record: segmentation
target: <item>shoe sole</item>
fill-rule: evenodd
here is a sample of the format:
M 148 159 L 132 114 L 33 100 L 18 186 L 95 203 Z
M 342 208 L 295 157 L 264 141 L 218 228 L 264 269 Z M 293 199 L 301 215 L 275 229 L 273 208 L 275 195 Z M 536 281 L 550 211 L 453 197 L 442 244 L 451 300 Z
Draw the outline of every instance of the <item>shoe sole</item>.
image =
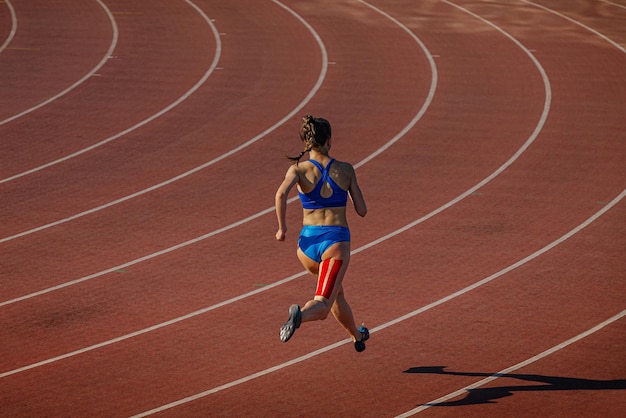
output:
M 300 326 L 301 322 L 301 313 L 300 309 L 298 305 L 292 305 L 289 309 L 289 318 L 287 322 L 281 327 L 280 332 L 280 340 L 283 342 L 287 342 L 291 338 L 295 331 Z

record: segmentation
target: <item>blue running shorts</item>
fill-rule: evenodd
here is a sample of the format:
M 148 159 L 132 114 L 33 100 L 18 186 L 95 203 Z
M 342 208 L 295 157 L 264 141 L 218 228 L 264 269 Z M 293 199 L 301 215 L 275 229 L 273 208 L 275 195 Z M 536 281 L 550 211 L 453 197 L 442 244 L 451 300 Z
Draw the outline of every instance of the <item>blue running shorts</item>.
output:
M 298 241 L 298 245 L 303 253 L 313 260 L 319 263 L 322 259 L 322 254 L 332 245 L 339 242 L 350 242 L 350 232 L 348 228 L 341 226 L 311 226 L 305 225 L 302 229 Z

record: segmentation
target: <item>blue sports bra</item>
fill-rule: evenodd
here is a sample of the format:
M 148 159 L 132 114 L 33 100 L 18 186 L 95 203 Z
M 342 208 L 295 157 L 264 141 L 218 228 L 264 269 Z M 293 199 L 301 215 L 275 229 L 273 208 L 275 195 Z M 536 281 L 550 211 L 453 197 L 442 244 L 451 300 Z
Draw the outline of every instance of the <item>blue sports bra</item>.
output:
M 308 193 L 303 193 L 298 190 L 298 193 L 304 209 L 317 209 L 335 207 L 346 207 L 348 192 L 336 184 L 329 175 L 329 169 L 335 160 L 333 158 L 324 169 L 320 163 L 311 159 L 308 161 L 312 162 L 321 172 L 323 174 L 312 191 Z M 330 185 L 332 192 L 331 196 L 327 198 L 321 196 L 321 189 L 326 182 Z

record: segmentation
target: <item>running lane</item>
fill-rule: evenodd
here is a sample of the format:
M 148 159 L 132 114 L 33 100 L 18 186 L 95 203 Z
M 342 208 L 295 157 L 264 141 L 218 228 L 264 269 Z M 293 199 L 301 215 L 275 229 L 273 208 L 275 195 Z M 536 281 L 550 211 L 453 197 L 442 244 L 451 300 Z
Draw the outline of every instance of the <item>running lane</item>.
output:
M 487 53 L 475 60 L 455 58 L 467 56 L 466 47 L 481 43 L 485 38 L 447 31 L 441 23 L 472 22 L 460 13 L 450 15 L 449 7 L 433 8 L 428 29 L 435 32 L 428 41 L 440 55 L 448 54 L 441 64 L 450 84 L 440 86 L 442 97 L 433 107 L 431 119 L 396 144 L 390 151 L 358 169 L 373 207 L 367 223 L 354 221 L 355 247 L 389 232 L 453 198 L 501 165 L 529 137 L 541 113 L 543 86 L 527 57 L 503 37 L 496 37 L 496 47 L 511 52 L 509 64 Z M 47 342 L 20 357 L 5 358 L 10 368 L 63 353 L 116 336 L 215 303 L 300 271 L 292 252 L 299 216 L 294 206 L 290 213 L 292 229 L 288 246 L 272 242 L 275 221 L 272 214 L 209 241 L 112 275 L 4 308 L 3 313 L 14 326 L 12 344 L 19 344 L 20 338 L 37 338 Z M 151 334 L 3 378 L 18 388 L 37 378 L 51 382 L 88 364 L 91 376 L 84 376 L 85 382 L 102 373 L 105 365 L 94 358 L 125 364 L 125 371 L 106 370 L 107 380 L 98 380 L 98 396 L 150 386 L 155 393 L 130 401 L 135 412 L 141 402 L 148 408 L 165 398 L 173 400 L 281 362 L 343 337 L 341 331 L 327 323 L 313 325 L 292 345 L 279 345 L 276 336 L 277 327 L 285 318 L 280 308 L 304 296 L 300 281 Z M 312 113 L 328 107 L 339 122 L 335 131 L 337 155 L 365 157 L 397 133 L 414 116 L 426 96 L 431 74 L 424 56 L 413 58 L 419 51 L 402 30 L 363 5 L 323 9 L 300 5 L 299 10 L 317 29 L 327 45 L 332 63 L 328 81 L 310 106 Z M 249 155 L 243 154 L 232 159 L 233 165 L 217 173 L 233 173 L 222 191 L 229 206 L 250 209 L 250 203 L 272 194 L 287 165 L 266 166 L 258 155 L 278 155 L 293 146 L 291 141 L 280 144 L 268 142 Z M 416 167 L 409 162 L 423 148 L 430 161 L 439 160 L 420 169 L 445 182 L 448 187 L 429 187 L 422 202 L 415 203 L 411 174 Z M 489 112 L 494 118 L 520 122 L 507 142 L 486 134 L 489 122 L 476 117 L 471 110 L 478 105 L 474 112 Z M 495 86 L 529 93 L 512 102 L 506 93 L 485 96 L 479 104 L 456 93 L 460 86 L 469 98 Z M 393 108 L 399 96 L 389 89 L 388 79 L 402 92 L 422 92 L 422 98 L 405 98 L 407 105 Z M 105 401 L 97 405 L 75 392 L 74 399 L 86 409 L 105 411 L 112 406 Z M 245 183 L 250 167 L 266 168 L 268 175 L 258 174 L 256 190 Z M 233 333 L 230 318 L 254 310 L 254 318 L 239 324 L 241 332 Z M 384 200 L 392 196 L 406 208 L 392 218 Z M 364 311 L 365 294 L 352 291 L 360 317 Z M 459 116 L 446 126 L 445 135 L 436 134 L 449 111 Z M 476 165 L 469 173 L 461 164 L 470 152 Z M 463 144 L 464 132 L 477 131 L 471 143 Z M 31 395 L 42 400 L 57 396 L 49 392 Z M 107 379 L 124 382 L 116 389 L 108 387 Z M 272 352 L 251 349 L 252 345 L 272 347 Z M 349 274 L 354 286 L 362 270 Z M 362 100 L 362 86 L 368 86 L 368 101 Z M 509 112 L 505 103 L 527 112 Z M 189 385 L 169 385 L 183 377 Z M 225 218 L 237 213 L 214 211 Z M 80 302 L 76 295 L 92 295 Z M 394 71 L 394 77 L 385 77 L 386 71 Z M 390 38 L 397 49 L 388 49 Z M 397 177 L 397 183 L 389 184 L 390 177 Z M 170 345 L 172 340 L 180 341 L 176 348 Z M 192 228 L 191 223 L 176 228 Z M 164 373 L 171 378 L 158 379 Z M 367 314 L 370 319 L 379 313 Z M 116 287 L 107 284 L 112 279 Z
M 215 51 L 215 37 L 207 23 L 190 5 L 184 2 L 162 2 L 151 2 L 150 8 L 143 2 L 125 2 L 121 4 L 110 4 L 119 29 L 119 38 L 116 49 L 98 73 L 67 94 L 38 110 L 1 126 L 3 160 L 1 176 L 5 179 L 71 154 L 131 127 L 163 109 L 182 95 L 200 79 L 212 62 Z M 30 181 L 37 185 L 51 187 L 56 177 L 46 172 Z M 28 188 L 28 183 L 21 183 L 19 179 L 1 187 Z M 11 194 L 10 201 L 22 201 L 33 194 L 32 190 L 25 196 Z M 83 167 L 83 173 L 74 172 L 74 176 L 95 177 L 96 173 L 91 173 Z M 72 50 L 69 46 L 67 54 L 82 55 L 81 49 Z M 54 75 L 54 68 L 43 69 Z M 100 56 L 107 50 L 98 48 Z M 46 80 L 55 80 L 46 74 Z
M 113 35 L 112 24 L 105 10 L 95 1 L 77 3 L 70 1 L 29 1 L 11 0 L 16 16 L 17 29 L 14 39 L 0 55 L 0 70 L 3 80 L 0 98 L 0 122 L 37 105 L 64 90 L 86 74 L 103 59 L 112 42 Z M 2 174 L 6 173 L 13 165 L 15 156 L 5 144 L 12 141 L 13 136 L 3 129 L 2 134 Z M 0 8 L 1 45 L 8 36 L 12 26 L 10 11 L 7 4 L 3 2 Z M 24 137 L 20 137 L 22 141 L 12 146 L 24 148 Z

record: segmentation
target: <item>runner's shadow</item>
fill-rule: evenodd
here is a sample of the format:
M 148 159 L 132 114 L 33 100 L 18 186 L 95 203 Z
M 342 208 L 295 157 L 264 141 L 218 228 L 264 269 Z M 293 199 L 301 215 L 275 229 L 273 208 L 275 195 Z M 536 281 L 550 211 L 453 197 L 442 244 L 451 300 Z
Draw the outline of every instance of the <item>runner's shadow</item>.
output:
M 548 376 L 530 374 L 494 374 L 501 378 L 510 378 L 530 382 L 544 383 L 540 385 L 517 385 L 483 388 L 468 389 L 467 394 L 463 399 L 427 405 L 432 406 L 458 406 L 476 404 L 496 403 L 493 400 L 510 396 L 515 392 L 552 391 L 557 390 L 622 390 L 626 389 L 626 379 L 604 381 L 576 378 Z M 446 371 L 444 366 L 427 366 L 423 367 L 414 367 L 404 371 L 403 373 L 451 375 L 461 376 L 484 377 L 494 376 L 493 373 L 463 372 Z

